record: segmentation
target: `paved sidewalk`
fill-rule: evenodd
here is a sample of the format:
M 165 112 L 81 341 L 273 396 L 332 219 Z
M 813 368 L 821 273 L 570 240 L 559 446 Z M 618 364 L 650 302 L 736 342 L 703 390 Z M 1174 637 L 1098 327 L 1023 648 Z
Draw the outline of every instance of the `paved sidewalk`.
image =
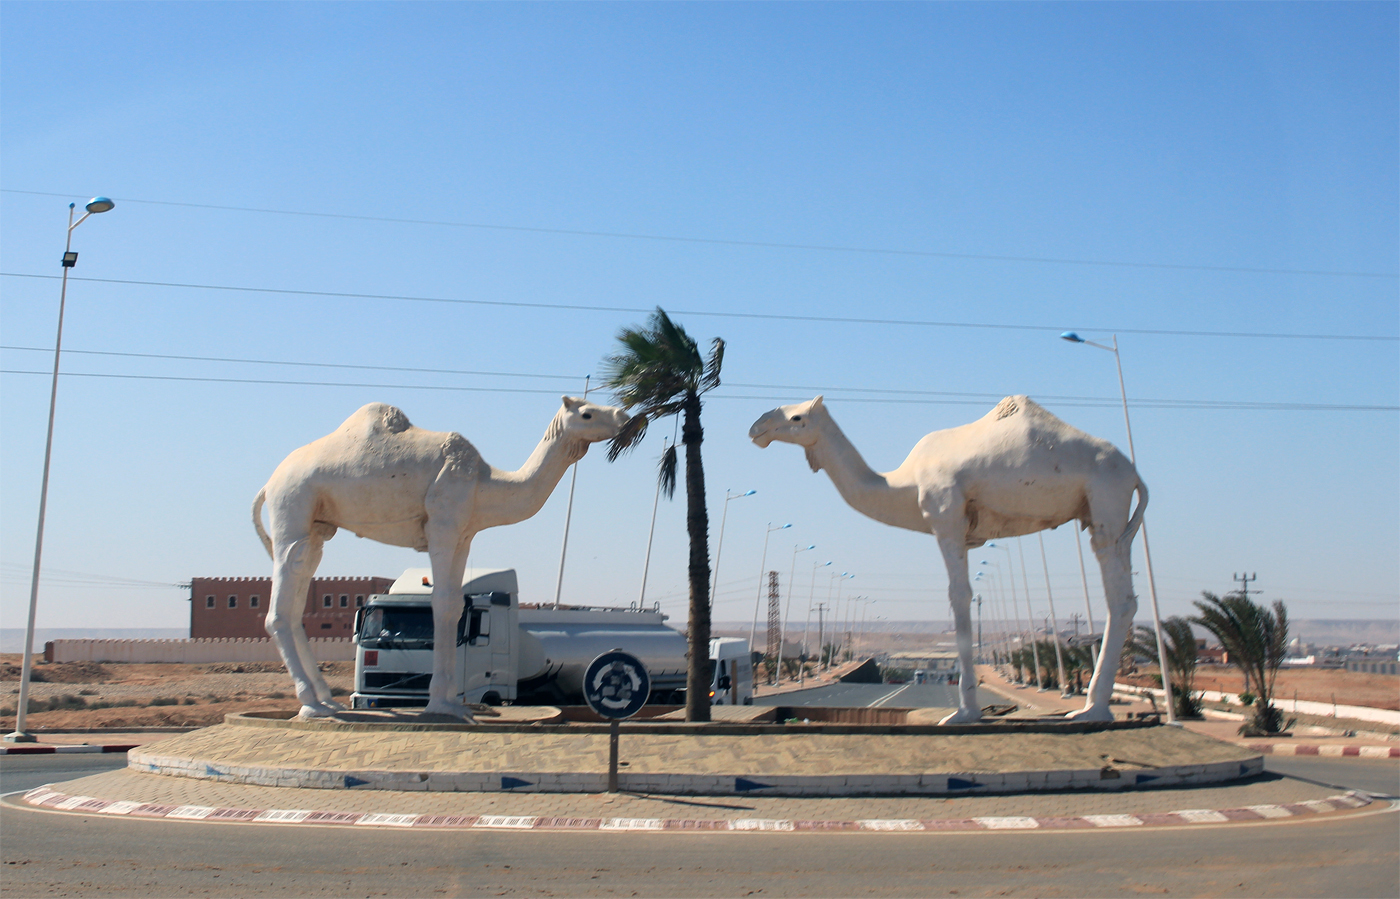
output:
M 23 798 L 30 806 L 77 813 L 185 821 L 468 829 L 630 831 L 871 832 L 1019 831 L 1033 829 L 1087 829 L 1254 822 L 1345 813 L 1374 806 L 1371 797 L 1278 777 L 1204 788 L 1147 790 L 1117 793 L 1054 793 L 952 797 L 704 797 L 638 793 L 441 793 L 295 789 L 251 786 L 146 774 L 123 769 L 31 791 Z

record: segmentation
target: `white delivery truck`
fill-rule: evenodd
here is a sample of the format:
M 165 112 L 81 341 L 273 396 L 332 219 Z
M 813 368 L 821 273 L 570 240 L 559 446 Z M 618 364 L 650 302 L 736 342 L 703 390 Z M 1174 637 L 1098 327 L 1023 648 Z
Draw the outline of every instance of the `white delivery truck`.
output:
M 665 624 L 666 617 L 656 608 L 613 608 L 519 604 L 516 572 L 512 569 L 467 569 L 462 588 L 463 606 L 456 630 L 456 688 L 450 695 L 465 703 L 582 705 L 582 678 L 587 665 L 601 653 L 620 648 L 641 660 L 652 679 L 652 704 L 682 704 L 686 678 L 686 638 Z M 372 595 L 355 616 L 356 664 L 353 709 L 426 706 L 434 643 L 429 568 L 405 570 L 386 594 Z M 720 638 L 711 641 L 711 695 L 713 704 L 752 704 L 753 693 L 752 663 L 746 639 Z

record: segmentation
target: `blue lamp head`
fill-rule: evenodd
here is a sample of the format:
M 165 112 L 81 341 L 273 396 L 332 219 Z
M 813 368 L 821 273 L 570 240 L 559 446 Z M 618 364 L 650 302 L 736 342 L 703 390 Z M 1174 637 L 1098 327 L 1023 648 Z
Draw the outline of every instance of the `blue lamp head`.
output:
M 95 214 L 107 212 L 114 208 L 114 202 L 108 198 L 99 196 L 92 199 L 85 206 L 86 212 Z
M 1062 332 L 1060 336 L 1064 340 L 1075 343 L 1083 343 L 1086 341 L 1073 331 Z
M 743 496 L 748 496 L 756 494 L 757 491 L 755 489 L 751 489 L 740 495 Z
M 782 525 L 780 529 L 787 529 L 792 527 L 792 523 L 789 523 Z

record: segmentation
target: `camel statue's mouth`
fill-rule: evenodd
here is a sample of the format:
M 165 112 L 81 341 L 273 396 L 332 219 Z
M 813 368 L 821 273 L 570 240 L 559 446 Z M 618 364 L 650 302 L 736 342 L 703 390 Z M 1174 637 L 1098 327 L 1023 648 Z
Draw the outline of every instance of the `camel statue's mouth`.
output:
M 751 429 L 749 434 L 750 438 L 755 444 L 761 448 L 766 448 L 772 441 L 772 436 L 765 431 L 760 430 L 756 426 Z

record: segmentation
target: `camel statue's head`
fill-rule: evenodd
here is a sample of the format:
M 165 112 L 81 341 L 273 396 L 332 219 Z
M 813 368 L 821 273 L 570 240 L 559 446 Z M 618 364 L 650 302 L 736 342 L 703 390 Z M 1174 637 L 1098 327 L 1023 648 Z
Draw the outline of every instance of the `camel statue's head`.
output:
M 581 458 L 586 452 L 589 444 L 614 438 L 630 419 L 630 415 L 621 408 L 595 404 L 579 397 L 562 396 L 562 408 L 556 415 L 546 434 L 546 439 L 561 436 L 572 443 L 570 456 Z
M 808 460 L 815 472 L 817 467 L 811 456 L 811 449 L 819 438 L 817 423 L 826 413 L 822 395 L 803 403 L 781 406 L 762 415 L 750 428 L 749 435 L 755 444 L 765 448 L 774 440 L 798 444 L 807 449 Z

